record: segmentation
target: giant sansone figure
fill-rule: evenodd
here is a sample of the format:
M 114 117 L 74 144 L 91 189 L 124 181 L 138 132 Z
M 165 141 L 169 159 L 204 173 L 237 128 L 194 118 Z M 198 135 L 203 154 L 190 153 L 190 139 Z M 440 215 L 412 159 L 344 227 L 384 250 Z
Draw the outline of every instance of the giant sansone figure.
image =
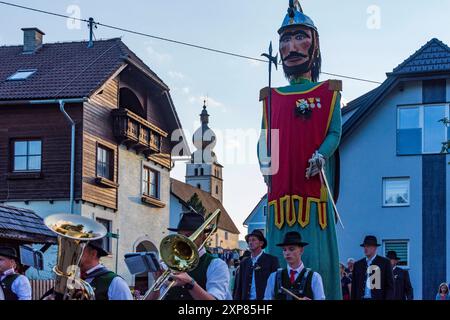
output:
M 268 252 L 283 261 L 282 253 L 276 248 L 276 244 L 281 242 L 288 231 L 299 231 L 313 249 L 305 252 L 303 259 L 307 266 L 322 275 L 326 299 L 336 300 L 342 298 L 339 271 L 339 264 L 336 228 L 338 213 L 334 210 L 333 201 L 337 199 L 339 174 L 338 148 L 342 132 L 340 103 L 342 83 L 336 80 L 318 82 L 321 66 L 321 56 L 318 30 L 312 19 L 305 15 L 298 1 L 290 0 L 288 12 L 279 31 L 279 47 L 284 73 L 289 82 L 289 86 L 278 88 L 266 88 L 261 90 L 260 98 L 263 102 L 263 114 L 261 135 L 258 150 L 261 169 L 268 187 L 268 204 L 267 225 Z M 267 132 L 272 132 L 270 138 Z

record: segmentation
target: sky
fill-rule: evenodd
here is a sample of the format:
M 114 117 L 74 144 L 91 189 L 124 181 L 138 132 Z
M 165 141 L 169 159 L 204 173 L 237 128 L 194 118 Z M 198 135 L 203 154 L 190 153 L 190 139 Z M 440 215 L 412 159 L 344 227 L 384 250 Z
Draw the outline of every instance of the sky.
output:
M 258 100 L 260 89 L 268 85 L 267 64 L 187 47 L 99 26 L 94 32 L 97 39 L 119 37 L 154 71 L 168 84 L 178 114 L 188 139 L 199 125 L 199 114 L 207 97 L 210 125 L 219 139 L 214 150 L 223 166 L 224 190 L 224 205 L 241 232 L 241 240 L 246 233 L 243 222 L 266 191 L 256 158 L 256 145 L 261 119 L 261 105 Z M 319 30 L 324 72 L 350 76 L 381 82 L 386 78 L 386 74 L 430 40 L 436 37 L 450 46 L 450 0 L 409 1 L 403 0 L 349 0 L 343 1 L 321 0 L 303 0 L 303 10 L 313 19 Z M 269 43 L 273 41 L 274 51 L 278 50 L 278 31 L 289 4 L 287 0 L 187 0 L 131 0 L 127 1 L 107 0 L 86 1 L 44 0 L 35 1 L 9 0 L 13 3 L 82 18 L 92 17 L 98 22 L 257 58 L 268 49 Z M 20 29 L 24 27 L 37 27 L 45 32 L 44 42 L 80 41 L 88 38 L 87 24 L 10 7 L 0 4 L 0 45 L 16 45 L 22 43 L 23 35 Z M 378 84 L 343 79 L 343 100 L 348 102 L 374 88 Z M 172 177 L 184 181 L 186 163 L 178 161 L 171 173 Z M 283 86 L 287 84 L 281 69 L 273 71 L 273 86 Z M 321 81 L 330 78 L 341 79 L 335 76 L 321 75 Z

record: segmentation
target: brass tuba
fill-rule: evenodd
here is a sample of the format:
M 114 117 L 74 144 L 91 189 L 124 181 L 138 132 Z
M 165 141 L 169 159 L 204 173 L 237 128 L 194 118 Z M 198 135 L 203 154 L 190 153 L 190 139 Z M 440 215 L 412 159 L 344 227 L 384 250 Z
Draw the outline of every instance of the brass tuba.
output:
M 190 237 L 188 237 L 178 234 L 172 234 L 163 238 L 160 244 L 160 252 L 161 258 L 168 267 L 168 269 L 158 278 L 150 289 L 146 293 L 142 299 L 145 300 L 152 292 L 159 291 L 170 276 L 171 272 L 189 272 L 196 268 L 199 262 L 199 252 L 201 248 L 203 248 L 211 236 L 216 232 L 220 216 L 220 209 L 216 209 L 205 221 Z M 207 237 L 199 247 L 193 242 L 205 231 L 209 232 L 208 233 Z M 160 293 L 159 300 L 163 299 L 175 283 L 176 282 L 171 280 L 163 294 Z
M 55 299 L 70 300 L 95 300 L 95 295 L 93 290 L 90 285 L 79 277 L 79 264 L 84 250 L 89 241 L 103 238 L 107 232 L 105 227 L 99 223 L 91 219 L 73 214 L 55 214 L 45 218 L 44 222 L 47 227 L 58 235 L 58 246 L 57 263 L 53 270 L 56 275 L 55 287 L 54 288 Z M 71 231 L 63 228 L 68 226 L 73 228 Z

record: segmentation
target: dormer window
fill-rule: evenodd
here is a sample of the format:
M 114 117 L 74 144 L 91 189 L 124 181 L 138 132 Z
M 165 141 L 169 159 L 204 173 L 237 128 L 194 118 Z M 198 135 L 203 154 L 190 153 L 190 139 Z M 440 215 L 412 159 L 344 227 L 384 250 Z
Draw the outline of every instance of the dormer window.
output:
M 25 80 L 27 79 L 37 71 L 36 69 L 29 69 L 27 70 L 19 70 L 7 78 L 8 81 L 16 81 Z

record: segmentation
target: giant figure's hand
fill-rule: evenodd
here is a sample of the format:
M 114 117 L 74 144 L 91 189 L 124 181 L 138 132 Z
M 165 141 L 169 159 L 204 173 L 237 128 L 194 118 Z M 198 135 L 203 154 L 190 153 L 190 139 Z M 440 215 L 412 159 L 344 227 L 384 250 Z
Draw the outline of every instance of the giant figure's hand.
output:
M 324 167 L 325 163 L 325 159 L 317 150 L 312 156 L 310 160 L 308 160 L 309 164 L 309 166 L 306 170 L 306 178 L 308 179 L 318 174 L 319 174 L 320 170 Z

